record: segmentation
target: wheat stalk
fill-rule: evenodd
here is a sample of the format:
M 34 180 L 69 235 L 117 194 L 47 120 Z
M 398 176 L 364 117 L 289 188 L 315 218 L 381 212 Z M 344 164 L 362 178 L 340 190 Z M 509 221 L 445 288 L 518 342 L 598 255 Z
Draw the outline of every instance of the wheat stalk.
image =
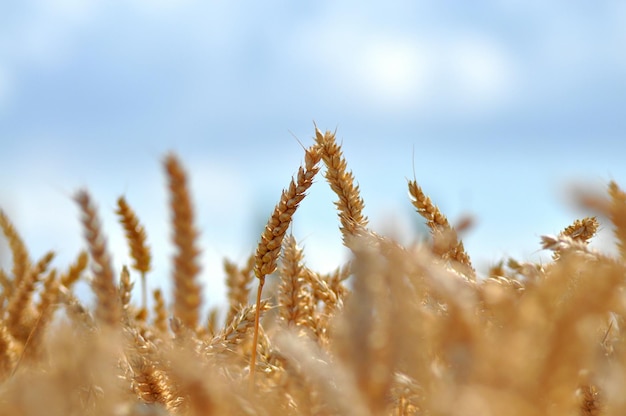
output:
M 250 387 L 254 384 L 257 345 L 258 341 L 261 295 L 266 276 L 275 271 L 283 239 L 299 203 L 304 199 L 306 192 L 312 184 L 315 176 L 319 170 L 318 164 L 321 158 L 321 153 L 318 146 L 314 145 L 305 150 L 305 164 L 299 168 L 296 180 L 292 179 L 288 188 L 283 191 L 279 202 L 276 206 L 263 232 L 255 254 L 255 265 L 254 272 L 259 281 L 256 300 L 256 311 L 253 339 L 253 347 L 250 365 Z

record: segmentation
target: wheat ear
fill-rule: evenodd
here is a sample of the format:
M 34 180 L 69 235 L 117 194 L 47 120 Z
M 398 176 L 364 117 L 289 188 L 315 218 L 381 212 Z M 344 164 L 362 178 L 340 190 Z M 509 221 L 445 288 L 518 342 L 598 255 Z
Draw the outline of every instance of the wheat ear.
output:
M 16 363 L 18 351 L 15 340 L 11 335 L 5 325 L 4 321 L 0 320 L 0 382 L 4 381 L 11 373 Z
M 130 317 L 129 311 L 132 292 L 134 285 L 130 278 L 130 273 L 127 266 L 123 266 L 120 275 L 118 293 L 119 291 L 119 299 L 121 306 L 122 311 L 125 322 L 129 321 Z
M 131 388 L 142 401 L 146 403 L 160 403 L 165 409 L 172 410 L 175 405 L 172 384 L 167 375 L 164 366 L 167 365 L 159 356 L 159 352 L 155 344 L 141 334 L 135 329 L 127 329 L 125 335 L 128 340 L 128 362 L 131 372 Z
M 289 327 L 295 326 L 300 328 L 307 327 L 314 329 L 315 327 L 313 320 L 313 297 L 304 276 L 305 272 L 303 261 L 304 258 L 303 251 L 297 244 L 295 237 L 290 234 L 284 239 L 282 260 L 280 270 L 280 282 L 278 290 L 278 309 L 281 320 Z
M 54 256 L 54 252 L 49 252 L 31 268 L 21 280 L 20 284 L 15 288 L 13 296 L 8 299 L 7 310 L 8 316 L 6 324 L 12 336 L 21 342 L 25 342 L 30 333 L 31 329 L 27 322 L 33 316 L 32 303 L 32 298 L 35 291 L 35 287 L 41 276 L 46 270 L 49 264 Z
M 41 295 L 41 299 L 37 308 L 38 312 L 38 318 L 35 325 L 32 328 L 27 343 L 24 347 L 24 351 L 27 351 L 27 356 L 34 359 L 39 358 L 44 347 L 43 336 L 48 325 L 52 320 L 55 311 L 57 307 L 57 302 L 59 293 L 60 283 L 56 276 L 56 272 L 53 268 L 44 281 L 44 289 Z
M 140 223 L 136 215 L 123 196 L 117 200 L 118 207 L 116 211 L 119 217 L 119 220 L 125 231 L 127 241 L 130 247 L 130 253 L 133 260 L 132 267 L 140 273 L 142 289 L 142 308 L 147 311 L 147 291 L 146 274 L 151 270 L 151 255 L 150 248 L 147 244 L 147 235 L 144 227 Z
M 250 256 L 245 267 L 243 269 L 239 267 L 233 262 L 227 259 L 224 260 L 223 266 L 226 274 L 227 296 L 229 303 L 229 310 L 227 314 L 225 322 L 229 323 L 242 307 L 248 303 L 248 298 L 250 291 L 250 282 L 254 279 L 253 270 L 255 262 L 254 256 Z
M 292 218 L 299 204 L 312 184 L 315 176 L 319 170 L 319 163 L 322 156 L 318 145 L 314 145 L 305 150 L 305 165 L 299 168 L 296 180 L 292 179 L 287 190 L 283 190 L 279 203 L 275 207 L 273 212 L 263 232 L 255 254 L 255 265 L 254 272 L 259 281 L 256 300 L 256 310 L 254 328 L 252 353 L 250 365 L 250 387 L 254 387 L 254 382 L 261 304 L 261 295 L 266 275 L 273 273 L 276 269 L 283 239 L 287 229 L 291 223 Z
M 618 186 L 616 182 L 612 181 L 609 184 L 609 194 L 611 201 L 609 211 L 610 219 L 614 226 L 614 234 L 618 242 L 617 245 L 622 259 L 626 259 L 626 193 Z
M 0 315 L 2 314 L 5 307 L 5 301 L 10 298 L 8 294 L 13 292 L 13 282 L 9 278 L 9 277 L 3 269 L 0 269 L 0 285 L 2 288 L 0 295 Z
M 586 217 L 582 219 L 578 219 L 571 225 L 567 227 L 561 232 L 559 236 L 564 237 L 568 237 L 575 241 L 586 245 L 590 239 L 596 234 L 599 224 L 596 217 Z M 560 251 L 559 247 L 555 247 L 553 254 L 553 259 L 556 260 L 560 257 Z
M 88 266 L 88 255 L 86 251 L 81 251 L 78 256 L 74 264 L 72 264 L 67 272 L 61 276 L 61 285 L 65 286 L 66 288 L 70 288 L 80 277 L 83 272 Z
M 459 240 L 456 231 L 450 225 L 446 217 L 424 192 L 415 180 L 409 180 L 408 186 L 411 202 L 421 216 L 427 221 L 427 225 L 431 230 L 433 237 L 433 252 L 445 259 L 453 260 L 464 266 L 465 270 L 467 276 L 473 279 L 475 274 L 470 258 L 464 248 L 463 242 Z
M 93 262 L 92 267 L 93 279 L 91 285 L 96 295 L 97 300 L 96 311 L 96 319 L 101 323 L 113 326 L 118 324 L 120 320 L 121 314 L 116 285 L 114 281 L 114 274 L 109 254 L 106 247 L 106 242 L 101 230 L 100 220 L 97 215 L 96 210 L 87 191 L 83 190 L 76 194 L 75 199 L 82 213 L 82 219 L 84 234 L 88 244 L 88 248 Z
M 199 319 L 199 311 L 202 300 L 201 286 L 198 281 L 200 269 L 198 258 L 200 251 L 197 246 L 198 232 L 194 224 L 194 213 L 189 192 L 186 173 L 177 157 L 170 153 L 166 158 L 164 163 L 167 175 L 170 194 L 170 204 L 173 226 L 173 241 L 177 251 L 173 259 L 174 263 L 173 275 L 175 296 L 174 303 L 174 315 L 180 319 L 184 325 L 193 330 L 197 327 Z
M 13 288 L 17 287 L 28 272 L 30 267 L 30 263 L 28 251 L 22 239 L 13 224 L 3 210 L 0 209 L 0 227 L 2 229 L 9 244 L 10 249 L 12 253 L 13 266 L 12 270 L 13 278 Z M 11 296 L 11 293 L 7 293 L 7 298 Z
M 322 158 L 326 167 L 325 177 L 331 188 L 335 192 L 339 199 L 335 203 L 341 224 L 340 229 L 342 233 L 344 244 L 350 246 L 349 239 L 354 236 L 361 235 L 367 226 L 368 220 L 363 214 L 364 202 L 360 195 L 359 186 L 355 184 L 355 180 L 352 172 L 347 170 L 347 164 L 346 160 L 343 156 L 340 145 L 335 141 L 335 134 L 327 130 L 323 135 L 320 130 L 316 128 L 316 141 L 322 151 Z
M 249 305 L 245 306 L 232 318 L 231 322 L 212 339 L 205 348 L 206 352 L 212 354 L 217 354 L 225 351 L 229 351 L 233 352 L 244 340 L 249 332 L 255 325 L 255 316 L 263 312 L 269 308 L 267 300 L 260 302 L 258 312 L 257 305 Z
M 164 300 L 163 295 L 160 289 L 156 289 L 153 291 L 154 307 L 154 327 L 158 330 L 163 333 L 167 333 L 167 313 Z

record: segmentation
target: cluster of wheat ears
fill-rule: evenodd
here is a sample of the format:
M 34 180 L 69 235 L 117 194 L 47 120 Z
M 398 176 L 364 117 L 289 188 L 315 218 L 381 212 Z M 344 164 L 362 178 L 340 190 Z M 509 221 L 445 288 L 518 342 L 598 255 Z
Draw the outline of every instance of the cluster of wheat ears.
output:
M 0 270 L 0 414 L 5 415 L 297 415 L 626 415 L 626 347 L 623 326 L 626 315 L 626 194 L 611 181 L 607 197 L 586 201 L 613 223 L 619 254 L 606 255 L 587 247 L 599 226 L 596 216 L 577 220 L 557 236 L 542 236 L 542 248 L 554 252 L 548 264 L 501 262 L 478 278 L 456 230 L 414 181 L 407 182 L 411 202 L 431 230 L 431 238 L 405 246 L 371 231 L 363 214 L 364 203 L 334 134 L 316 129 L 314 143 L 305 150 L 304 163 L 281 196 L 261 236 L 256 251 L 243 266 L 225 260 L 229 307 L 220 323 L 214 310 L 204 317 L 197 231 L 185 171 L 172 153 L 164 161 L 170 197 L 173 244 L 176 249 L 172 267 L 173 291 L 171 305 L 166 305 L 162 291 L 155 289 L 148 309 L 146 277 L 151 272 L 151 255 L 146 232 L 125 198 L 119 198 L 117 213 L 127 238 L 133 264 L 115 273 L 91 194 L 82 190 L 74 196 L 81 213 L 87 249 L 65 270 L 52 269 L 53 251 L 33 262 L 19 234 L 4 212 L 0 211 L 0 224 L 12 253 L 12 270 Z M 325 178 L 338 197 L 336 204 L 343 241 L 352 253 L 348 262 L 327 275 L 307 268 L 302 249 L 288 232 L 293 216 L 323 163 Z M 85 306 L 72 290 L 79 279 L 88 279 L 95 295 L 93 308 Z M 131 295 L 138 277 L 142 291 L 141 305 L 132 304 Z M 278 282 L 262 291 L 266 277 Z

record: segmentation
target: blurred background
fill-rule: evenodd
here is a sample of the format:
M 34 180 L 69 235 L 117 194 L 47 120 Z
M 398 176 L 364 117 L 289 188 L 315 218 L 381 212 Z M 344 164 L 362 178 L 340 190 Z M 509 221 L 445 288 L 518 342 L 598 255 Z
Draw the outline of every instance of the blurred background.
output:
M 405 183 L 413 176 L 453 224 L 470 214 L 475 224 L 462 238 L 477 270 L 484 273 L 490 265 L 510 255 L 520 261 L 541 261 L 539 235 L 555 234 L 585 213 L 567 202 L 574 183 L 603 190 L 611 178 L 626 188 L 626 3 L 619 1 L 514 1 L 439 2 L 429 1 L 343 2 L 146 0 L 114 2 L 79 0 L 0 1 L 0 206 L 14 222 L 36 260 L 51 248 L 58 253 L 54 265 L 64 270 L 84 245 L 73 193 L 85 186 L 97 201 L 117 270 L 130 262 L 122 230 L 113 214 L 117 197 L 124 194 L 146 227 L 155 262 L 149 286 L 168 288 L 172 250 L 162 159 L 168 150 L 178 153 L 188 169 L 202 242 L 203 281 L 208 305 L 224 303 L 223 257 L 243 264 L 255 247 L 262 229 L 276 202 L 303 160 L 303 147 L 313 143 L 313 120 L 323 130 L 335 130 L 360 187 L 372 229 L 409 243 L 428 234 L 410 204 Z M 320 175 L 296 216 L 291 230 L 304 248 L 308 265 L 323 272 L 331 270 L 346 260 L 330 189 Z M 596 245 L 611 244 L 611 226 L 605 221 Z M 11 267 L 5 240 L 0 240 L 3 266 Z

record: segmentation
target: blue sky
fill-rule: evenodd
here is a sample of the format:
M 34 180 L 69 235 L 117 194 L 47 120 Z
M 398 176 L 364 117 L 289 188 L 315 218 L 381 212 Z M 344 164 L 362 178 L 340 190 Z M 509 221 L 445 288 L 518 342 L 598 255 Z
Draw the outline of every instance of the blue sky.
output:
M 36 259 L 51 248 L 59 252 L 55 264 L 63 270 L 83 245 L 77 210 L 70 197 L 78 188 L 87 187 L 99 205 L 117 267 L 129 262 L 123 235 L 112 214 L 117 197 L 123 193 L 145 223 L 156 261 L 151 283 L 167 287 L 171 252 L 162 157 L 170 149 L 179 154 L 189 170 L 203 246 L 203 278 L 209 304 L 223 302 L 223 256 L 242 263 L 255 247 L 262 225 L 303 158 L 300 143 L 312 144 L 313 120 L 323 129 L 336 129 L 348 162 L 359 183 L 373 229 L 408 242 L 421 236 L 420 218 L 411 210 L 405 180 L 413 176 L 453 223 L 468 213 L 477 221 L 463 240 L 479 271 L 502 257 L 537 260 L 540 234 L 557 233 L 584 213 L 568 204 L 567 192 L 577 183 L 602 188 L 610 178 L 626 187 L 624 154 L 626 139 L 626 5 L 620 1 L 490 1 L 466 2 L 391 1 L 383 2 L 250 2 L 147 0 L 116 2 L 67 0 L 0 2 L 0 206 L 10 214 Z M 320 176 L 294 220 L 293 231 L 313 268 L 329 270 L 345 259 L 331 192 Z M 610 226 L 605 223 L 600 242 L 610 240 Z M 9 260 L 4 242 L 0 246 L 5 265 Z

